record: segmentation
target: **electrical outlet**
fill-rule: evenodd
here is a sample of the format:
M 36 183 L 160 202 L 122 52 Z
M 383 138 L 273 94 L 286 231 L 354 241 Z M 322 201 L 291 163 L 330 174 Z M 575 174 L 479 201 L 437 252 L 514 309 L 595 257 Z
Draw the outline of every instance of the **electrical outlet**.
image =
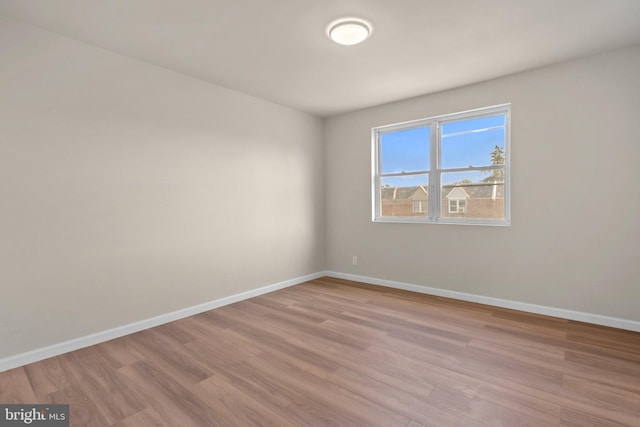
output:
M 358 264 L 358 258 L 357 256 L 353 256 L 352 259 L 352 264 L 353 266 L 357 266 Z

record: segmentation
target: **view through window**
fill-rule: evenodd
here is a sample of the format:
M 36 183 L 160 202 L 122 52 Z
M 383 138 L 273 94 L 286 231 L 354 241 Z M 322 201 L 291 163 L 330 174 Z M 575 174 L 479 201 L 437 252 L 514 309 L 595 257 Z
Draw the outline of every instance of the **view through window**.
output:
M 373 168 L 373 221 L 460 223 L 471 224 L 506 225 L 510 224 L 509 185 L 510 163 L 510 147 L 509 132 L 510 106 L 509 104 L 392 125 L 373 128 L 374 163 Z

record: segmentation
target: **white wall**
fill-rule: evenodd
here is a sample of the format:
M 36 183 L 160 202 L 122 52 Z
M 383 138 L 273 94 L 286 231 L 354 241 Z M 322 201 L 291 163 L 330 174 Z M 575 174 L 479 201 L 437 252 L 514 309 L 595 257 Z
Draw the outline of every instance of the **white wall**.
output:
M 640 321 L 640 215 L 638 120 L 640 109 L 640 46 L 462 88 L 334 117 L 323 121 L 311 116 L 4 19 L 0 19 L 0 359 L 324 269 Z M 375 223 L 370 222 L 370 127 L 480 107 L 512 101 L 513 226 L 499 227 Z M 359 255 L 359 266 L 351 266 L 351 255 Z
M 16 354 L 322 270 L 324 266 L 323 230 L 322 121 L 323 120 L 14 22 L 0 19 L 0 358 Z
M 453 90 L 333 117 L 326 121 L 325 134 L 326 249 L 328 270 L 600 315 L 640 321 L 640 118 L 640 46 L 561 64 Z M 498 104 L 512 102 L 512 227 L 371 223 L 371 127 Z M 359 255 L 359 266 L 351 266 L 352 255 Z

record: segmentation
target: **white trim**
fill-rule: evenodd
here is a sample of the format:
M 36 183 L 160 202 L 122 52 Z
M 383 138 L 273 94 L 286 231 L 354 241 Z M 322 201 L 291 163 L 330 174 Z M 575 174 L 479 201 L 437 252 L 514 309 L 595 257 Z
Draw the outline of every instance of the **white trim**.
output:
M 0 359 L 0 373 L 5 371 L 69 352 L 144 330 L 237 302 L 261 295 L 326 276 L 326 272 L 317 272 L 248 291 L 215 300 L 132 323 L 63 342 Z
M 612 317 L 545 306 L 466 293 L 435 288 L 431 287 L 350 274 L 328 271 L 325 274 L 330 277 L 367 283 L 380 286 L 411 291 L 419 293 L 450 298 L 493 306 L 533 313 L 605 326 L 632 331 L 640 332 L 640 321 Z
M 331 271 L 322 271 L 303 276 L 244 292 L 133 323 L 16 355 L 0 359 L 0 373 L 5 371 L 69 352 L 107 341 L 197 314 L 257 296 L 299 284 L 326 276 L 367 283 L 375 285 L 472 302 L 556 317 L 627 330 L 640 332 L 640 321 L 617 318 L 538 305 L 441 289 L 424 286 Z

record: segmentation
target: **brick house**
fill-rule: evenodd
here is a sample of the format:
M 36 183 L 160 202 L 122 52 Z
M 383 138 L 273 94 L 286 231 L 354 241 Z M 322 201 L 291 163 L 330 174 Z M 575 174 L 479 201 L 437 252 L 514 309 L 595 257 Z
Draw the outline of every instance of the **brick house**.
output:
M 489 218 L 504 218 L 504 183 L 487 182 L 487 183 L 453 184 L 443 186 L 441 206 L 442 216 L 447 217 Z M 408 187 L 385 187 L 381 189 L 381 216 L 423 217 L 428 214 L 428 186 L 410 186 Z

